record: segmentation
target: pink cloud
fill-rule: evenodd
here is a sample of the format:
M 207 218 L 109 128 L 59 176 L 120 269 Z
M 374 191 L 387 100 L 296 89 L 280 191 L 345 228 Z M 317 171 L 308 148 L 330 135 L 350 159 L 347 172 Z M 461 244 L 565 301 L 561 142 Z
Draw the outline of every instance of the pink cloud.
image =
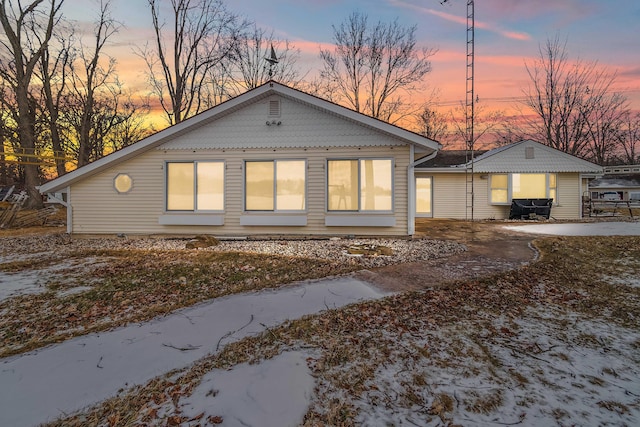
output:
M 433 15 L 445 20 L 459 24 L 467 25 L 466 16 L 458 16 L 434 9 L 422 7 L 399 0 L 389 0 L 390 3 L 395 6 L 409 9 L 423 13 Z M 528 33 L 505 30 L 497 26 L 484 22 L 479 22 L 476 18 L 474 27 L 499 34 L 506 38 L 525 41 L 530 40 L 531 36 Z

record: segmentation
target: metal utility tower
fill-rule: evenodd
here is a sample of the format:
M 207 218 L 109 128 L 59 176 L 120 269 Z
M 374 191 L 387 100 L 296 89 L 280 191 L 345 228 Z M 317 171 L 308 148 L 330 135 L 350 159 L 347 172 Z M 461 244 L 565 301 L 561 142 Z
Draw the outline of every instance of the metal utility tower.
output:
M 466 215 L 467 219 L 474 220 L 474 135 L 474 106 L 475 102 L 474 81 L 474 54 L 475 46 L 474 0 L 467 0 L 467 31 L 466 54 L 466 102 L 465 106 L 466 130 L 467 139 L 466 144 Z
M 466 219 L 474 220 L 474 133 L 475 98 L 474 83 L 474 67 L 475 45 L 475 30 L 474 7 L 474 0 L 467 0 L 467 6 L 466 57 L 466 89 L 465 110 L 466 132 L 466 168 L 465 172 L 466 188 Z M 442 0 L 441 4 L 446 3 L 451 0 Z

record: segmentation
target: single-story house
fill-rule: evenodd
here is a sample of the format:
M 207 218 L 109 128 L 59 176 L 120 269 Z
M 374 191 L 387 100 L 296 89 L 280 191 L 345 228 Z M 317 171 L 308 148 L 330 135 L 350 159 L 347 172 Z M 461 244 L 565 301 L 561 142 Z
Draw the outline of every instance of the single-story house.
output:
M 441 148 L 439 143 L 418 134 L 367 116 L 287 86 L 272 81 L 96 161 L 42 185 L 39 191 L 67 207 L 67 230 L 73 234 L 178 235 L 204 233 L 222 236 L 272 235 L 374 235 L 405 236 L 414 234 L 414 190 L 413 167 L 416 162 Z
M 469 219 L 508 219 L 513 199 L 553 199 L 551 217 L 558 219 L 578 219 L 582 217 L 582 193 L 588 190 L 588 180 L 602 174 L 602 167 L 531 140 L 526 140 L 487 151 L 476 152 L 472 162 L 466 151 L 440 151 L 416 165 L 415 174 L 417 193 L 417 217 Z
M 211 234 L 219 236 L 286 235 L 292 236 L 339 235 L 409 236 L 415 233 L 415 217 L 470 218 L 467 197 L 471 177 L 474 185 L 474 219 L 508 218 L 510 199 L 520 197 L 550 197 L 554 199 L 553 217 L 577 219 L 581 217 L 581 196 L 590 175 L 601 173 L 600 167 L 532 141 L 524 141 L 484 153 L 474 160 L 472 175 L 469 163 L 442 149 L 439 143 L 420 135 L 278 83 L 272 81 L 78 169 L 42 185 L 39 191 L 67 207 L 67 231 L 72 234 L 182 235 Z

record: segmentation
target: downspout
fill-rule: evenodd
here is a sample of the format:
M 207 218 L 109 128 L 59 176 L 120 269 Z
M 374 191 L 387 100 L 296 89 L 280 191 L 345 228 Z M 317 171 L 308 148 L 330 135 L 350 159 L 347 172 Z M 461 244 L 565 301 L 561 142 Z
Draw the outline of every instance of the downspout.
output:
M 67 209 L 67 234 L 71 235 L 73 230 L 72 217 L 73 217 L 72 213 L 71 194 L 70 187 L 66 187 L 67 201 L 66 205 Z
M 415 149 L 414 145 L 410 145 L 410 162 L 407 168 L 408 190 L 408 220 L 407 231 L 409 236 L 415 234 L 416 197 L 415 184 L 415 173 L 414 169 L 416 165 L 423 163 L 432 159 L 438 154 L 438 150 L 434 150 L 434 152 L 416 161 L 414 160 L 415 156 Z

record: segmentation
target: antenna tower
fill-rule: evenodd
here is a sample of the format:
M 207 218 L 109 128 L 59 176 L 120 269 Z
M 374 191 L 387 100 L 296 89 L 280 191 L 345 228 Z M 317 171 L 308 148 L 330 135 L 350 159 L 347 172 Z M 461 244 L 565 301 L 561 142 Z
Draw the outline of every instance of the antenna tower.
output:
M 466 132 L 466 139 L 465 143 L 466 147 L 466 168 L 465 172 L 466 178 L 466 219 L 474 220 L 474 142 L 474 123 L 475 109 L 474 72 L 475 36 L 474 0 L 467 0 L 467 17 L 466 21 L 467 25 L 466 36 L 466 89 L 465 110 Z M 442 0 L 441 5 L 448 2 L 451 0 Z
M 467 139 L 466 144 L 466 213 L 467 219 L 474 220 L 474 156 L 474 118 L 475 114 L 474 75 L 475 37 L 474 0 L 467 0 L 467 31 L 466 54 L 466 102 L 465 106 L 466 130 Z

